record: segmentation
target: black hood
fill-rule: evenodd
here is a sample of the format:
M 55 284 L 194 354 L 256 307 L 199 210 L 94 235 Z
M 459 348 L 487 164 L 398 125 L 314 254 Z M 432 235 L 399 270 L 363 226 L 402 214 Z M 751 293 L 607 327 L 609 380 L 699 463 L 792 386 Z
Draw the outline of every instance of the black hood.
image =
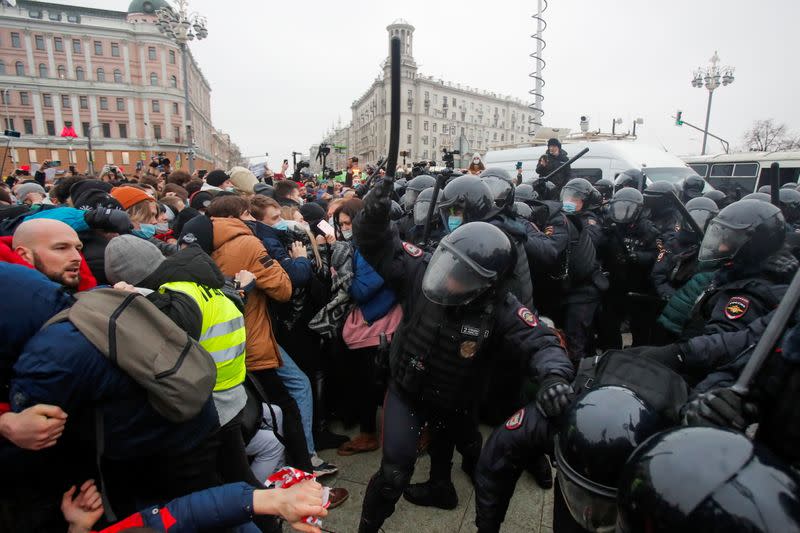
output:
M 223 288 L 225 281 L 223 274 L 211 258 L 198 245 L 192 245 L 165 259 L 158 268 L 137 286 L 155 290 L 164 283 L 184 281 L 197 283 L 212 288 Z

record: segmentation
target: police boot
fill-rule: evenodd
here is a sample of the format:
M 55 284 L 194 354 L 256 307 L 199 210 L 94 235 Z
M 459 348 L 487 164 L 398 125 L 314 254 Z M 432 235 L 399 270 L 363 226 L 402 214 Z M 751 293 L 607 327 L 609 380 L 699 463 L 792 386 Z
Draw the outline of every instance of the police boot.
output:
M 537 484 L 543 489 L 547 490 L 553 488 L 553 483 L 552 466 L 549 458 L 546 454 L 542 454 L 531 460 L 527 467 L 528 472 L 533 476 Z
M 448 476 L 434 476 L 432 471 L 431 479 L 425 483 L 411 484 L 405 490 L 403 495 L 406 500 L 415 505 L 429 507 L 434 507 L 447 510 L 451 510 L 456 508 L 458 504 L 458 497 L 453 484 Z M 448 462 L 448 473 L 451 466 Z
M 318 369 L 313 372 L 311 382 L 314 408 L 313 411 L 313 434 L 316 450 L 318 451 L 337 448 L 349 440 L 348 437 L 331 432 L 328 427 L 326 399 L 325 374 L 323 370 Z

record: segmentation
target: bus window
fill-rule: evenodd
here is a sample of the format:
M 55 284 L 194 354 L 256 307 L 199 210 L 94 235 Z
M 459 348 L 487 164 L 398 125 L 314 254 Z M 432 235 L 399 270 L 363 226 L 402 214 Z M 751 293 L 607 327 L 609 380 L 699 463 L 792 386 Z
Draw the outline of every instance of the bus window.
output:
M 714 164 L 711 169 L 710 177 L 728 177 L 733 175 L 734 164 Z
M 700 176 L 704 178 L 707 177 L 708 170 L 709 166 L 708 164 L 689 164 L 688 166 L 693 170 Z
M 737 163 L 735 167 L 732 175 L 739 177 L 754 177 L 758 175 L 758 163 Z
M 756 188 L 756 178 L 736 177 L 737 178 L 725 177 L 712 177 L 707 180 L 714 188 L 724 192 L 736 200 L 749 193 L 755 192 Z
M 796 168 L 780 168 L 779 174 L 781 186 L 787 183 L 797 183 L 798 179 L 798 173 L 800 169 Z M 760 177 L 758 181 L 758 187 L 766 185 L 771 185 L 771 167 L 765 167 L 761 169 Z

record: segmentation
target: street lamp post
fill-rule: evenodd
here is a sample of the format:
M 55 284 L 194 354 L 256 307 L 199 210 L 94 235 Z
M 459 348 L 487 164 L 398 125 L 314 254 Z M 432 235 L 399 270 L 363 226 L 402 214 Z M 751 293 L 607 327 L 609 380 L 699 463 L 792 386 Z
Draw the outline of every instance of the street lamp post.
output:
M 98 128 L 102 126 L 102 124 L 96 124 L 89 127 L 87 133 L 88 162 L 88 173 L 89 177 L 94 177 L 95 172 L 94 165 L 94 158 L 92 144 L 92 129 Z
M 719 65 L 720 59 L 716 50 L 710 61 L 710 66 L 704 69 L 701 67 L 694 72 L 694 76 L 691 83 L 694 88 L 701 88 L 705 87 L 708 91 L 708 100 L 706 117 L 701 155 L 705 155 L 710 119 L 710 115 L 713 93 L 721 85 L 726 86 L 734 82 L 733 67 Z
M 194 173 L 194 148 L 192 118 L 189 91 L 188 68 L 188 42 L 195 39 L 202 40 L 208 36 L 207 19 L 196 13 L 189 13 L 188 0 L 175 0 L 176 9 L 168 8 L 159 9 L 156 13 L 158 19 L 156 24 L 159 30 L 177 43 L 181 51 L 182 59 L 184 94 L 184 113 L 186 128 L 187 157 L 189 162 L 189 172 Z

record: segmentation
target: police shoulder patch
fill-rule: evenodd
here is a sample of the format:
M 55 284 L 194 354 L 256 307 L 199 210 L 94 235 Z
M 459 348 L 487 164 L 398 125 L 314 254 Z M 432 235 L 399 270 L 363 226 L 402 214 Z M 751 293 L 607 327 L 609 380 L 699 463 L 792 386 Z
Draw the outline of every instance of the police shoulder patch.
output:
M 414 258 L 422 257 L 423 251 L 419 248 L 412 244 L 405 242 L 402 243 L 403 248 L 408 255 Z
M 521 426 L 524 419 L 525 413 L 524 409 L 520 409 L 506 421 L 505 425 L 506 429 L 511 430 L 516 430 Z
M 588 224 L 591 225 L 597 225 L 597 221 L 593 218 L 588 218 L 587 221 Z
M 657 262 L 661 262 L 664 258 L 666 254 L 666 250 L 663 249 L 659 251 L 657 259 Z
M 538 326 L 539 322 L 538 319 L 534 313 L 526 307 L 521 307 L 517 312 L 518 317 L 527 325 L 532 328 Z
M 724 310 L 724 313 L 727 318 L 731 320 L 735 320 L 744 316 L 749 309 L 750 303 L 749 298 L 736 296 L 731 298 L 727 303 Z

